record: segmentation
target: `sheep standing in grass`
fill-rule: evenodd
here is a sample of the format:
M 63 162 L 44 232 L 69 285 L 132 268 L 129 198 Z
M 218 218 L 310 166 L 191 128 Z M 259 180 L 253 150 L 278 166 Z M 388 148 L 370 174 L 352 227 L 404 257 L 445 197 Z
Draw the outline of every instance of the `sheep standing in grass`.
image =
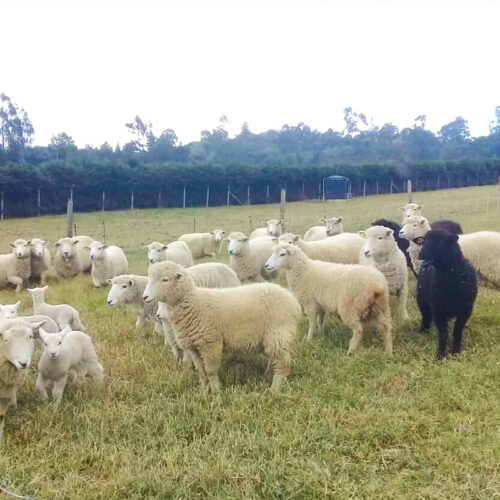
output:
M 11 405 L 15 406 L 17 403 L 17 390 L 23 379 L 31 362 L 34 349 L 34 334 L 43 323 L 30 323 L 18 318 L 17 319 L 5 320 L 0 321 L 0 444 L 3 439 L 4 422 L 7 409 Z
M 433 318 L 439 331 L 438 359 L 443 359 L 446 355 L 448 331 L 447 324 L 450 319 L 456 318 L 453 333 L 452 355 L 460 353 L 463 330 L 472 313 L 474 304 L 477 294 L 477 279 L 475 270 L 468 260 L 464 257 L 458 243 L 458 235 L 438 230 L 427 233 L 419 256 L 424 262 L 419 274 L 418 283 L 417 300 L 422 316 L 421 331 L 427 331 L 430 327 Z
M 13 248 L 12 253 L 0 255 L 0 288 L 5 288 L 9 284 L 16 285 L 16 293 L 19 293 L 23 288 L 24 283 L 28 278 L 31 271 L 30 259 L 25 257 L 26 249 L 24 245 L 17 246 L 16 243 L 21 240 L 16 240 L 16 242 L 10 244 Z
M 149 265 L 167 260 L 177 263 L 185 267 L 189 267 L 193 265 L 193 258 L 190 250 L 187 244 L 183 241 L 175 241 L 167 245 L 157 242 L 153 242 L 144 248 L 148 250 L 148 257 Z
M 48 241 L 36 238 L 32 238 L 29 242 L 31 253 L 31 280 L 35 282 L 40 282 L 43 287 L 46 284 L 48 275 L 50 274 L 51 268 L 51 257 L 49 249 L 47 247 Z
M 10 305 L 0 305 L 0 321 L 6 319 L 13 319 L 18 318 L 26 321 L 30 323 L 43 323 L 45 331 L 51 332 L 59 332 L 60 329 L 55 321 L 51 318 L 47 316 L 42 315 L 26 316 L 18 316 L 18 309 L 21 303 L 19 300 L 17 303 Z
M 118 246 L 102 244 L 100 241 L 93 241 L 89 247 L 90 256 L 92 263 L 92 268 L 91 272 L 93 284 L 97 287 L 103 287 L 107 286 L 109 280 L 115 276 L 127 273 L 128 269 L 128 261 L 122 249 Z
M 323 335 L 325 314 L 329 313 L 340 316 L 341 320 L 351 328 L 353 333 L 349 346 L 348 354 L 354 352 L 361 342 L 364 328 L 373 325 L 382 336 L 387 354 L 392 355 L 392 336 L 388 286 L 384 275 L 374 268 L 360 265 L 347 265 L 323 262 L 310 259 L 299 247 L 281 242 L 275 249 L 265 266 L 271 271 L 282 269 L 286 271 L 287 285 L 300 303 L 309 319 L 308 341 L 319 331 Z
M 95 380 L 102 379 L 103 369 L 98 360 L 91 338 L 86 334 L 80 331 L 73 331 L 67 326 L 63 331 L 56 333 L 49 333 L 40 327 L 40 337 L 43 343 L 43 353 L 38 364 L 39 373 L 36 384 L 36 392 L 42 401 L 48 401 L 48 391 L 52 386 L 52 397 L 55 402 L 59 402 L 62 397 L 70 371 L 74 372 L 80 380 L 84 380 L 86 376 Z
M 31 250 L 29 242 L 23 239 L 16 239 L 11 245 L 13 248 L 13 252 L 17 259 L 17 275 L 23 279 L 23 286 L 27 286 L 29 280 L 31 276 Z
M 382 226 L 373 226 L 361 233 L 366 236 L 366 245 L 361 249 L 360 260 L 360 264 L 368 265 L 373 267 L 380 271 L 385 277 L 388 284 L 390 297 L 395 303 L 395 307 L 391 306 L 391 310 L 395 310 L 393 316 L 401 323 L 408 320 L 407 304 L 408 290 L 408 270 L 405 256 L 398 247 L 394 237 L 392 229 Z
M 266 236 L 250 239 L 241 232 L 233 232 L 228 237 L 228 252 L 230 256 L 230 266 L 237 275 L 239 280 L 243 283 L 265 281 L 264 276 L 269 276 L 264 267 L 267 260 L 271 254 L 276 242 L 273 238 Z
M 267 221 L 262 221 L 262 223 L 265 227 L 256 228 L 250 235 L 250 239 L 258 238 L 259 237 L 266 236 L 279 237 L 283 231 L 284 219 L 272 219 Z
M 301 315 L 300 305 L 289 291 L 277 285 L 269 283 L 261 283 L 226 289 L 215 289 L 197 288 L 186 270 L 174 263 L 166 262 L 151 266 L 149 273 L 149 281 L 143 297 L 145 302 L 157 300 L 167 303 L 169 321 L 173 324 L 177 344 L 189 353 L 198 372 L 202 385 L 207 386 L 214 392 L 219 390 L 217 371 L 220 365 L 223 351 L 239 350 L 250 353 L 263 353 L 267 356 L 274 371 L 272 389 L 278 390 L 290 371 L 292 343 L 296 334 L 298 321 Z
M 184 234 L 177 239 L 186 243 L 190 249 L 193 259 L 198 259 L 206 256 L 213 257 L 216 255 L 225 236 L 225 231 L 221 229 L 217 229 L 210 232 L 204 233 L 196 233 Z
M 27 291 L 32 295 L 34 315 L 43 315 L 51 317 L 59 326 L 61 329 L 68 325 L 74 330 L 79 330 L 86 331 L 81 321 L 79 312 L 71 306 L 66 304 L 53 305 L 45 303 L 45 293 L 49 287 L 47 286 L 41 288 L 29 289 Z
M 85 247 L 89 247 L 93 239 L 87 236 L 81 235 L 73 238 L 63 238 L 54 244 L 57 249 L 54 259 L 54 265 L 57 273 L 64 278 L 71 278 L 81 273 L 91 272 L 91 261 L 89 253 Z
M 313 226 L 305 233 L 303 237 L 304 241 L 315 241 L 324 239 L 330 236 L 334 236 L 343 232 L 342 217 L 335 217 L 331 218 L 326 218 L 320 219 L 320 222 L 324 222 L 326 226 Z

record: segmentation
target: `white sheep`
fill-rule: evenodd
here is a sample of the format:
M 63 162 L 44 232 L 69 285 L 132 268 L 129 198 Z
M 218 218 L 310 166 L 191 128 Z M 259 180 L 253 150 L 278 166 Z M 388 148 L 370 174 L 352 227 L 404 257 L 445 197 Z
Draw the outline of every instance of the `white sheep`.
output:
M 415 216 L 421 216 L 422 212 L 423 206 L 415 203 L 409 203 L 403 207 L 398 208 L 401 213 L 402 211 L 403 218 L 403 222 L 408 218 Z
M 193 260 L 207 256 L 212 257 L 216 255 L 225 236 L 225 231 L 221 229 L 216 229 L 212 231 L 204 233 L 195 233 L 183 234 L 177 239 L 186 243 L 191 251 Z
M 51 255 L 47 246 L 49 242 L 35 237 L 28 242 L 31 250 L 31 280 L 39 281 L 43 287 L 46 284 L 48 275 L 50 274 L 51 268 Z
M 242 283 L 265 281 L 263 276 L 269 276 L 264 267 L 266 262 L 273 250 L 276 244 L 276 240 L 272 237 L 266 236 L 250 239 L 241 232 L 233 232 L 228 237 L 228 252 L 230 256 L 230 266 L 235 272 Z
M 400 250 L 394 237 L 394 231 L 387 227 L 377 225 L 359 233 L 366 238 L 366 244 L 362 249 L 360 255 L 360 264 L 368 265 L 373 267 L 380 271 L 385 277 L 388 283 L 390 298 L 395 304 L 395 308 L 391 303 L 391 310 L 394 310 L 394 317 L 401 323 L 408 320 L 407 304 L 408 290 L 408 271 L 406 258 L 402 251 Z
M 326 218 L 320 219 L 320 222 L 324 222 L 326 226 L 314 226 L 309 229 L 304 235 L 303 240 L 308 241 L 315 241 L 319 240 L 342 233 L 343 231 L 342 217 L 335 217 L 331 218 Z
M 358 234 L 352 233 L 341 233 L 322 240 L 312 241 L 305 241 L 301 239 L 299 235 L 295 235 L 292 233 L 286 233 L 279 238 L 280 242 L 296 245 L 311 259 L 344 264 L 357 264 L 359 261 L 359 253 L 365 242 Z
M 183 241 L 174 241 L 167 245 L 157 242 L 153 242 L 143 248 L 148 250 L 148 260 L 150 264 L 161 262 L 167 260 L 177 263 L 185 267 L 189 267 L 193 265 L 193 258 L 190 250 L 187 244 Z
M 20 292 L 30 276 L 31 272 L 30 253 L 29 246 L 26 240 L 21 240 L 19 239 L 9 245 L 13 248 L 12 253 L 0 255 L 0 288 L 5 288 L 8 284 L 12 284 L 16 286 L 16 293 Z
M 65 304 L 52 305 L 45 302 L 45 293 L 49 287 L 47 286 L 41 288 L 29 289 L 27 291 L 32 295 L 34 315 L 43 315 L 51 317 L 59 326 L 61 329 L 68 325 L 74 330 L 79 330 L 86 331 L 81 321 L 79 312 L 72 306 Z
M 91 272 L 93 284 L 97 287 L 106 287 L 109 279 L 119 275 L 126 274 L 128 270 L 128 262 L 124 252 L 120 247 L 112 245 L 103 244 L 98 241 L 93 241 L 89 248 L 90 256 L 92 263 L 92 268 Z
M 18 316 L 18 309 L 21 303 L 19 300 L 17 303 L 9 305 L 0 305 L 0 320 L 20 318 L 31 323 L 39 323 L 43 322 L 45 330 L 51 333 L 60 331 L 60 330 L 56 322 L 51 318 L 47 316 L 42 315 L 26 316 Z
M 309 319 L 308 341 L 318 332 L 324 333 L 324 318 L 327 313 L 338 315 L 342 321 L 352 329 L 353 333 L 349 346 L 348 354 L 353 353 L 362 340 L 363 328 L 373 325 L 382 336 L 387 354 L 392 355 L 392 336 L 388 286 L 385 277 L 375 268 L 359 265 L 348 265 L 312 260 L 298 247 L 285 243 L 280 243 L 275 249 L 265 266 L 270 270 L 285 270 L 288 287 L 300 303 Z
M 38 364 L 39 373 L 36 383 L 36 391 L 39 398 L 43 401 L 48 401 L 48 390 L 52 389 L 52 397 L 55 402 L 59 402 L 63 395 L 69 373 L 73 371 L 82 382 L 86 376 L 94 380 L 100 380 L 103 376 L 103 367 L 99 362 L 91 338 L 86 334 L 80 331 L 72 331 L 70 327 L 66 327 L 63 331 L 56 333 L 48 333 L 41 327 L 39 334 L 43 344 L 43 353 Z
M 458 235 L 458 242 L 464 255 L 471 263 L 483 281 L 493 287 L 500 288 L 500 233 L 491 231 L 481 231 L 477 232 Z M 420 269 L 422 262 L 419 257 L 425 235 L 431 230 L 431 226 L 425 217 L 419 216 L 407 218 L 400 232 L 400 236 L 410 241 L 410 243 L 408 251 L 417 274 Z
M 213 392 L 219 389 L 217 371 L 220 364 L 223 351 L 239 350 L 251 353 L 263 353 L 267 356 L 274 371 L 272 389 L 277 391 L 290 371 L 292 346 L 301 312 L 300 306 L 289 291 L 277 285 L 269 283 L 261 283 L 232 288 L 220 289 L 197 288 L 186 270 L 174 263 L 166 262 L 152 265 L 149 272 L 149 281 L 143 296 L 145 302 L 159 300 L 167 303 L 169 321 L 173 324 L 177 344 L 183 349 L 188 351 L 198 372 L 202 385 L 208 385 Z
M 3 439 L 3 435 L 5 415 L 9 405 L 17 405 L 17 389 L 22 382 L 27 371 L 30 365 L 34 349 L 34 336 L 38 329 L 42 323 L 29 323 L 19 318 L 14 319 L 0 321 L 0 435 L 0 443 Z
M 0 320 L 9 319 L 13 319 L 18 317 L 18 309 L 21 304 L 21 301 L 19 301 L 14 304 L 12 304 L 0 305 Z
M 54 260 L 55 271 L 63 278 L 71 278 L 79 274 L 91 271 L 91 261 L 89 253 L 85 247 L 89 247 L 93 239 L 87 236 L 82 235 L 72 238 L 67 237 L 59 240 L 53 245 L 57 248 Z
M 182 349 L 179 347 L 175 338 L 174 330 L 169 320 L 168 315 L 168 307 L 166 303 L 167 302 L 157 301 L 158 306 L 157 310 L 156 317 L 161 323 L 163 328 L 164 334 L 164 343 L 170 347 L 173 355 L 176 360 L 180 362 L 184 358 L 185 363 L 188 363 L 187 356 L 185 359 L 184 357 Z
M 271 220 L 261 222 L 265 227 L 256 228 L 250 235 L 250 240 L 258 237 L 267 236 L 277 237 L 281 235 L 283 231 L 284 219 L 269 219 Z

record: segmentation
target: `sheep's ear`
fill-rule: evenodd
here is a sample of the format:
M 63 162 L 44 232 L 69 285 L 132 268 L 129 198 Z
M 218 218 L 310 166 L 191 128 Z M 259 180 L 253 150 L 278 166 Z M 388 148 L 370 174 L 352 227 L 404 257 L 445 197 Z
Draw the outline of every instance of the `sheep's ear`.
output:
M 59 333 L 63 338 L 69 333 L 72 331 L 72 327 L 71 329 L 70 325 L 66 325 Z
M 106 249 L 110 246 L 107 244 L 105 244 L 101 246 L 101 249 Z
M 279 219 L 278 222 L 279 225 L 282 225 L 285 221 L 285 219 Z
M 167 250 L 168 249 L 168 245 L 163 245 L 162 248 L 163 250 Z
M 14 248 L 16 246 L 12 243 L 9 243 L 10 246 Z
M 389 237 L 390 236 L 395 232 L 391 229 L 387 229 L 386 231 L 386 235 Z
M 15 310 L 16 308 L 16 311 L 19 307 L 21 303 L 21 301 L 16 302 L 13 306 Z
M 423 205 L 417 205 L 417 207 L 415 207 L 419 210 L 422 210 L 423 209 Z
M 76 240 L 72 242 L 72 245 L 75 245 L 79 243 L 79 240 Z
M 182 279 L 183 275 L 183 273 L 179 272 L 177 272 L 176 275 L 176 279 L 178 280 Z
M 30 325 L 34 333 L 39 333 L 41 329 L 42 331 L 44 330 L 40 327 L 47 321 L 43 320 L 42 321 L 34 323 L 31 323 Z M 44 333 L 46 333 L 45 331 Z
M 130 279 L 128 281 L 129 286 L 134 286 L 134 282 L 135 284 L 134 280 Z
M 32 244 L 30 239 L 28 242 L 27 240 L 27 245 L 29 246 L 33 245 Z
M 425 225 L 425 221 L 426 223 L 425 219 L 423 219 L 420 221 L 420 225 Z
M 326 222 L 327 219 L 325 218 L 321 218 L 323 219 L 319 219 L 319 222 Z
M 299 235 L 294 235 L 293 240 L 295 242 L 301 240 L 301 236 Z
M 210 231 L 209 234 L 214 235 L 215 235 L 215 232 L 214 231 Z
M 48 289 L 49 288 L 48 285 L 45 286 L 40 289 L 44 292 L 46 292 Z
M 42 245 L 48 245 L 49 243 L 49 241 L 45 240 L 43 240 L 42 243 Z
M 36 334 L 34 336 L 35 338 L 39 338 L 43 341 L 45 341 L 48 334 L 42 327 L 39 327 L 38 331 L 34 333 Z
M 60 247 L 61 245 L 60 241 L 59 241 L 55 243 L 54 242 L 54 247 Z
M 357 233 L 361 238 L 366 239 L 367 239 L 367 235 L 366 231 L 358 231 L 358 233 Z
M 405 212 L 406 208 L 407 207 L 399 207 L 398 211 L 399 210 L 401 212 Z
M 338 217 L 337 219 L 337 223 L 339 223 L 343 221 L 343 217 Z

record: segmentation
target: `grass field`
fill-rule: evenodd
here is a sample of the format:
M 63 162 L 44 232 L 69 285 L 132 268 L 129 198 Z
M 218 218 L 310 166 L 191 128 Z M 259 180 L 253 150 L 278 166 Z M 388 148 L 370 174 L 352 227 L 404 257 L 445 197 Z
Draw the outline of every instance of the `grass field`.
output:
M 48 302 L 67 302 L 77 307 L 95 342 L 107 375 L 102 385 L 68 386 L 59 409 L 35 401 L 36 359 L 22 388 L 17 409 L 10 409 L 6 419 L 5 440 L 0 456 L 0 484 L 37 500 L 81 499 L 104 500 L 129 499 L 398 499 L 500 499 L 500 292 L 481 288 L 476 308 L 464 338 L 464 353 L 457 359 L 436 363 L 436 332 L 425 335 L 418 333 L 419 315 L 412 292 L 409 307 L 411 322 L 398 333 L 393 359 L 386 358 L 379 338 L 368 338 L 354 357 L 345 356 L 351 332 L 340 323 L 330 321 L 327 336 L 305 344 L 306 321 L 302 320 L 292 375 L 280 394 L 269 393 L 270 380 L 264 377 L 265 359 L 235 354 L 225 356 L 220 372 L 222 391 L 218 396 L 202 393 L 195 376 L 180 372 L 170 353 L 148 329 L 134 329 L 135 317 L 128 309 L 105 307 L 106 290 L 94 289 L 88 276 L 52 285 L 48 293 Z M 169 242 L 183 233 L 220 227 L 247 232 L 262 219 L 278 216 L 278 205 L 78 214 L 74 215 L 78 232 L 102 240 L 104 219 L 107 241 L 124 247 L 133 273 L 146 273 L 146 253 L 141 247 L 154 240 Z M 500 231 L 500 213 L 497 187 L 485 187 L 423 193 L 414 196 L 430 219 L 449 217 L 460 222 L 466 232 L 483 229 Z M 407 201 L 402 194 L 344 201 L 287 204 L 287 229 L 302 233 L 324 215 L 343 215 L 347 232 L 366 228 L 373 219 L 383 217 L 399 220 L 397 209 Z M 18 237 L 42 237 L 53 242 L 65 234 L 64 216 L 8 220 L 0 223 L 0 250 L 9 251 L 8 242 Z M 27 292 L 22 292 L 22 312 L 31 313 L 31 301 Z M 1 290 L 0 303 L 16 302 L 15 293 Z

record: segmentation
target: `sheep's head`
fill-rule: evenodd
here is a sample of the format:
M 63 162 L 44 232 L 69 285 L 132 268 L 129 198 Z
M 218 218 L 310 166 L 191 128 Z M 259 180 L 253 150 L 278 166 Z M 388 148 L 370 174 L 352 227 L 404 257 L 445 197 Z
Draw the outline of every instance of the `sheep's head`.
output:
M 282 228 L 284 223 L 284 219 L 271 219 L 267 221 L 262 221 L 262 224 L 266 226 L 268 234 L 269 235 L 275 237 L 279 237 L 282 233 Z
M 50 359 L 54 359 L 58 357 L 62 348 L 64 339 L 68 333 L 72 331 L 70 326 L 66 326 L 63 330 L 57 333 L 49 333 L 40 328 L 39 335 L 43 343 L 43 351 Z
M 296 235 L 292 233 L 285 233 L 278 238 L 278 242 L 281 243 L 293 244 L 300 240 L 301 239 L 300 235 Z
M 373 226 L 365 231 L 359 231 L 359 235 L 366 238 L 366 243 L 363 249 L 364 255 L 369 258 L 373 258 L 377 260 L 382 260 L 395 250 L 396 244 L 394 237 L 394 230 L 383 226 Z
M 5 320 L 0 321 L 0 337 L 1 347 L 4 357 L 14 366 L 20 370 L 24 370 L 28 368 L 31 362 L 34 348 L 34 339 L 44 321 L 37 323 L 30 323 L 20 318 L 15 319 Z
M 329 236 L 333 236 L 339 234 L 343 232 L 343 227 L 342 223 L 343 219 L 342 217 L 335 217 L 331 218 L 328 218 L 320 219 L 320 222 L 324 222 L 325 224 L 326 230 L 326 234 Z
M 177 304 L 185 295 L 188 289 L 194 287 L 192 280 L 184 268 L 178 264 L 170 261 L 167 261 L 151 265 L 148 274 L 149 278 L 147 286 L 143 294 L 143 302 L 150 303 L 156 300 L 165 302 L 170 306 Z
M 0 305 L 0 319 L 10 319 L 17 318 L 18 314 L 18 309 L 21 303 L 19 300 L 17 303 L 10 305 Z
M 166 255 L 165 250 L 167 249 L 167 245 L 157 242 L 153 242 L 148 245 L 149 246 L 143 247 L 148 250 L 148 260 L 150 264 L 161 262 L 166 260 Z
M 66 237 L 59 240 L 54 245 L 58 250 L 61 254 L 64 259 L 69 259 L 73 258 L 76 254 L 76 246 L 79 240 L 75 238 Z
M 135 297 L 136 293 L 134 289 L 135 283 L 135 276 L 131 275 L 120 275 L 107 280 L 107 282 L 111 287 L 107 299 L 107 306 L 114 306 L 131 301 Z
M 452 264 L 456 258 L 462 256 L 462 253 L 458 244 L 459 235 L 449 233 L 446 231 L 436 230 L 434 231 L 429 231 L 426 235 L 419 256 L 421 260 L 431 261 L 435 263 L 448 264 Z
M 265 269 L 269 272 L 273 272 L 282 269 L 287 270 L 291 268 L 293 258 L 299 250 L 292 244 L 281 242 L 277 246 L 267 261 L 265 265 Z
M 94 261 L 103 260 L 105 256 L 105 252 L 109 245 L 101 243 L 102 242 L 97 241 L 93 241 L 90 245 L 89 247 L 84 247 L 89 249 L 91 261 L 92 260 Z
M 224 240 L 226 233 L 226 231 L 222 229 L 213 229 L 215 230 L 211 231 L 211 234 L 215 236 L 215 241 L 218 243 L 222 242 Z
M 403 213 L 403 220 L 413 216 L 421 216 L 423 205 L 419 205 L 415 203 L 409 203 L 405 206 L 398 209 Z
M 33 238 L 35 239 L 31 239 L 29 243 L 31 251 L 31 256 L 34 257 L 41 257 L 43 256 L 45 251 L 46 245 L 48 245 L 48 241 L 42 240 L 43 239 Z
M 48 286 L 43 286 L 45 287 L 31 289 L 27 289 L 27 290 L 31 295 L 34 298 L 38 298 L 42 300 L 43 302 L 45 294 L 45 293 L 48 289 Z
M 166 320 L 168 317 L 168 308 L 166 303 L 162 301 L 158 301 L 158 307 L 156 315 L 156 317 L 159 321 Z
M 409 241 L 413 241 L 424 237 L 431 228 L 426 218 L 422 216 L 413 216 L 405 219 L 404 224 L 402 228 L 399 233 L 400 237 L 408 240 Z
M 228 237 L 228 251 L 229 255 L 234 256 L 240 256 L 244 254 L 248 251 L 249 243 L 249 238 L 244 234 L 240 232 L 232 232 Z
M 12 243 L 10 243 L 10 245 L 13 249 L 14 254 L 17 258 L 21 259 L 29 257 L 31 253 L 30 249 L 29 242 L 23 239 L 17 239 Z

